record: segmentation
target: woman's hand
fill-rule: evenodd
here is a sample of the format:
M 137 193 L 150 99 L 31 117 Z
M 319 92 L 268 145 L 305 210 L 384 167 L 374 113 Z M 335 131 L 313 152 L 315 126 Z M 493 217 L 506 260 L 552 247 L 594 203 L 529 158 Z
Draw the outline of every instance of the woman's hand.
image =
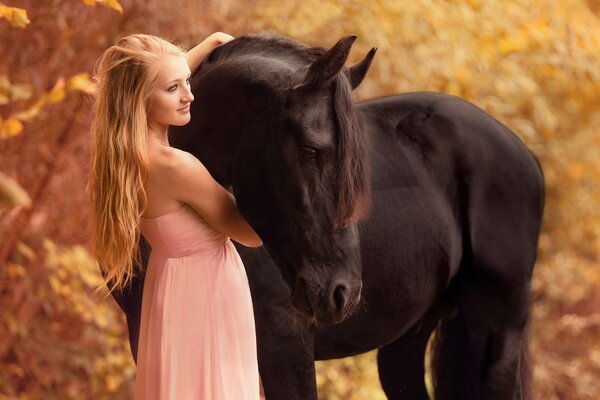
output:
M 193 48 L 188 51 L 186 56 L 188 65 L 191 71 L 194 72 L 197 67 L 210 53 L 215 48 L 234 39 L 234 37 L 225 33 L 221 32 L 215 32 L 210 35 L 197 45 Z
M 226 43 L 236 38 L 228 34 L 221 32 L 216 32 L 212 34 L 207 37 L 213 41 L 214 41 L 216 47 L 217 46 Z

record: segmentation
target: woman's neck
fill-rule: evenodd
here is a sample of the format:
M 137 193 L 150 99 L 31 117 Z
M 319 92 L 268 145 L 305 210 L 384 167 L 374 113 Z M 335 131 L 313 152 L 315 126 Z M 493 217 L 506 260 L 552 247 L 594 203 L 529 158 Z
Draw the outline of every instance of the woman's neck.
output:
M 157 130 L 151 127 L 148 127 L 148 132 L 149 140 L 151 140 L 165 146 L 169 147 L 168 132 L 168 127 L 167 127 L 163 130 L 164 129 Z

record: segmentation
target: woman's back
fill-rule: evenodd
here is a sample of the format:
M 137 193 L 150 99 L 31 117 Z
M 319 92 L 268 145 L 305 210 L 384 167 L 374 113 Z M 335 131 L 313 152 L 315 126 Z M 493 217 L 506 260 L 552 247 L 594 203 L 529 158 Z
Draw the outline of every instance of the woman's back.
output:
M 180 150 L 149 141 L 148 146 L 148 161 L 149 165 L 147 178 L 144 184 L 144 188 L 147 198 L 147 203 L 144 215 L 147 218 L 162 215 L 178 209 L 182 206 L 182 202 L 178 200 L 174 197 L 172 188 L 173 182 L 171 171 L 177 163 L 176 157 L 180 157 L 184 156 L 178 153 Z

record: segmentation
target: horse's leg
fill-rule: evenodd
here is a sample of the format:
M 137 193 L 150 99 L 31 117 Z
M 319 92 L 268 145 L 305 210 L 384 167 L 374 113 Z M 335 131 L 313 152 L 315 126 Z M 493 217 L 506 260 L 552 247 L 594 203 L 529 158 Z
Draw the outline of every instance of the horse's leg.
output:
M 151 248 L 149 244 L 141 234 L 138 244 L 141 257 L 141 261 L 143 266 L 142 270 L 135 274 L 132 278 L 131 284 L 126 288 L 122 290 L 114 290 L 111 294 L 126 316 L 131 353 L 134 361 L 137 365 L 137 354 L 139 334 L 141 319 L 142 298 L 146 268 L 148 264 Z M 104 277 L 105 273 L 101 271 Z M 113 283 L 112 280 L 109 285 Z
M 425 384 L 424 375 L 424 360 L 428 340 L 438 318 L 437 312 L 432 312 L 407 334 L 393 342 L 379 349 L 377 359 L 380 382 L 386 395 L 390 400 L 419 399 L 429 399 Z
M 520 378 L 528 373 L 522 364 L 521 356 L 527 339 L 526 323 L 528 318 L 530 281 L 519 282 L 518 287 L 511 287 L 500 284 L 496 285 L 476 285 L 465 284 L 461 304 L 465 317 L 469 338 L 473 348 L 474 362 L 479 379 L 479 397 L 483 399 L 516 399 L 525 397 L 520 386 Z
M 414 399 L 428 399 L 424 378 L 424 354 L 427 341 L 420 338 L 401 338 L 379 349 L 377 358 L 379 377 L 383 390 L 389 400 Z
M 460 287 L 460 312 L 456 318 L 442 323 L 437 333 L 434 355 L 434 369 L 436 393 L 436 399 L 520 399 L 527 398 L 528 365 L 526 357 L 528 352 L 526 323 L 528 316 L 530 283 L 527 279 L 517 283 L 502 282 L 501 278 L 463 278 Z M 468 268 L 472 271 L 476 268 Z
M 316 377 L 314 361 L 314 328 L 308 326 L 307 322 L 295 314 L 290 305 L 290 290 L 283 280 L 277 267 L 264 247 L 250 248 L 235 244 L 244 264 L 248 276 L 252 297 L 255 321 L 260 382 L 267 400 L 317 400 Z
M 264 308 L 256 316 L 259 372 L 266 400 L 317 400 L 316 377 L 314 355 L 314 333 L 310 330 L 295 326 L 293 312 L 288 305 L 287 309 L 272 309 L 266 313 Z
M 484 215 L 470 214 L 470 251 L 466 251 L 460 270 L 453 283 L 460 311 L 457 319 L 444 322 L 439 330 L 439 341 L 436 347 L 436 399 L 475 398 L 488 400 L 529 398 L 528 387 L 529 370 L 526 356 L 528 352 L 526 327 L 529 313 L 532 269 L 535 261 L 539 223 L 537 211 L 510 202 L 499 196 L 504 202 L 500 213 Z M 487 211 L 498 203 L 486 196 L 485 201 Z

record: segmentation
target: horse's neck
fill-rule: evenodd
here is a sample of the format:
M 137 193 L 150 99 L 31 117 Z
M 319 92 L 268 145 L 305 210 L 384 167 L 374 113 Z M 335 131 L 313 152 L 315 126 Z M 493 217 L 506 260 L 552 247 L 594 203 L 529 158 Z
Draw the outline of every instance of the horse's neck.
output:
M 187 141 L 182 148 L 190 152 L 203 162 L 206 167 L 217 181 L 226 187 L 232 184 L 232 169 L 236 147 L 245 131 L 248 134 L 249 127 L 244 125 L 247 113 L 253 115 L 258 111 L 248 109 L 248 102 L 252 103 L 252 96 L 260 96 L 264 92 L 256 93 L 248 93 L 249 89 L 245 80 L 229 79 L 228 75 L 230 64 L 223 75 L 213 73 L 211 79 L 220 79 L 229 83 L 225 85 L 218 85 L 219 89 L 225 92 L 217 93 L 213 90 L 208 90 L 220 96 L 232 95 L 226 103 L 228 108 L 226 117 L 216 118 L 215 114 L 207 110 L 200 115 L 192 116 L 192 120 L 183 135 L 179 133 L 175 136 L 187 136 L 181 141 Z M 247 71 L 248 65 L 242 65 L 248 62 L 258 63 L 254 66 L 253 71 L 271 71 L 273 61 L 283 62 L 283 60 L 273 60 L 264 57 L 264 53 L 259 56 L 252 54 L 241 54 L 234 57 L 241 57 L 243 61 L 237 60 Z M 227 60 L 220 60 L 218 63 L 235 62 L 235 58 Z M 258 80 L 254 75 L 251 79 L 246 76 L 251 81 Z M 251 60 L 245 56 L 255 56 Z M 245 96 L 245 100 L 240 100 L 240 96 Z M 214 65 L 213 68 L 219 69 L 219 65 Z
M 215 136 L 217 140 L 203 142 L 201 152 L 197 157 L 202 161 L 213 177 L 222 185 L 226 187 L 232 184 L 232 178 L 231 174 L 234 158 L 235 149 L 239 138 L 237 132 L 225 131 L 220 132 L 212 132 Z
M 174 127 L 174 134 L 169 138 L 173 146 L 190 153 L 200 160 L 210 173 L 215 180 L 226 187 L 232 184 L 231 174 L 235 150 L 239 137 L 239 130 L 228 129 L 201 131 L 196 130 L 192 123 L 181 127 Z

